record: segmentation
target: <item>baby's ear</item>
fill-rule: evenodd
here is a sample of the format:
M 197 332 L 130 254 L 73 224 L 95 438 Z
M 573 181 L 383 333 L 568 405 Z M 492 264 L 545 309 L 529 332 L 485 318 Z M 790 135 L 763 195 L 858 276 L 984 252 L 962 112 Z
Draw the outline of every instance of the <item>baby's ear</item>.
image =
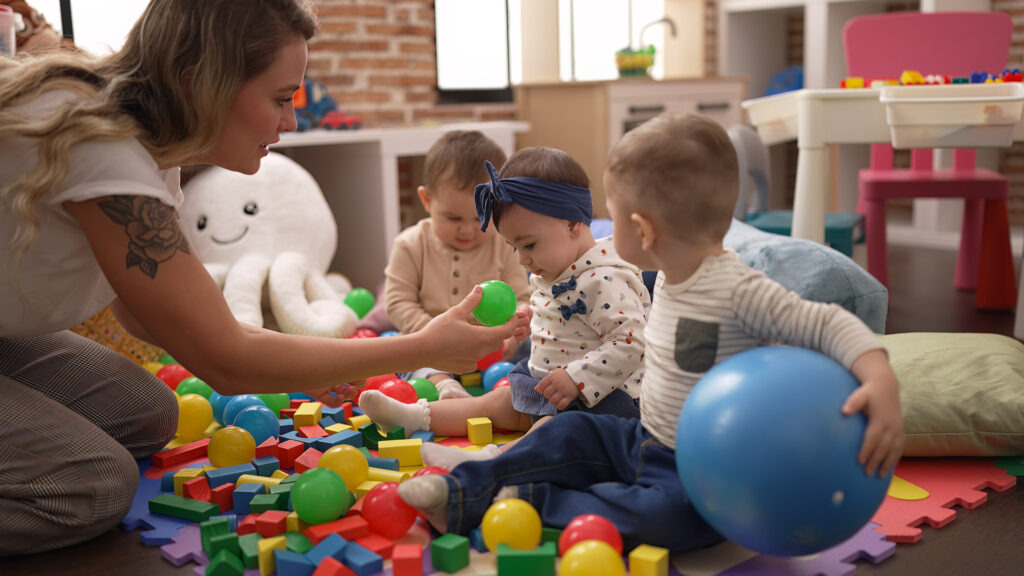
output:
M 655 221 L 644 214 L 639 212 L 634 212 L 630 214 L 630 221 L 634 227 L 636 234 L 641 238 L 641 248 L 645 251 L 650 251 L 653 247 L 657 239 L 658 233 L 657 227 Z
M 425 211 L 429 214 L 430 212 L 430 202 L 431 200 L 428 189 L 425 186 L 421 185 L 417 189 L 417 194 Z

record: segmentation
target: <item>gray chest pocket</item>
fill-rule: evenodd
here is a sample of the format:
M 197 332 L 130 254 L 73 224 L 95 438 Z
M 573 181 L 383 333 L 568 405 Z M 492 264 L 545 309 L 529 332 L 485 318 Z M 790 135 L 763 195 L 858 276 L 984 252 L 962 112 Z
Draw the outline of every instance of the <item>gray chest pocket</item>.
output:
M 685 318 L 678 319 L 676 330 L 674 355 L 677 365 L 684 371 L 696 373 L 702 373 L 708 371 L 714 364 L 717 353 L 719 334 L 719 324 Z

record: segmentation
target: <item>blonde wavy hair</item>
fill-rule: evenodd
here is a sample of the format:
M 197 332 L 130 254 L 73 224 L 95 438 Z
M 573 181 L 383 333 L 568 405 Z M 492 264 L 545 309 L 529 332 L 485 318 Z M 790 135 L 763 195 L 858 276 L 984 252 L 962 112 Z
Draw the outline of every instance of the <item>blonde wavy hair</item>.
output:
M 223 127 L 228 110 L 244 82 L 269 68 L 279 48 L 299 34 L 308 41 L 314 34 L 318 23 L 311 0 L 152 0 L 128 35 L 122 50 L 101 59 L 77 52 L 57 51 L 35 56 L 0 57 L 0 139 L 19 137 L 38 139 L 38 162 L 13 182 L 0 183 L 0 201 L 8 205 L 20 223 L 13 242 L 18 262 L 37 237 L 39 224 L 34 208 L 44 193 L 60 183 L 68 172 L 69 148 L 84 141 L 138 139 L 160 166 L 176 166 L 211 152 Z M 12 108 L 53 90 L 68 90 L 80 96 L 49 117 L 31 118 L 11 112 Z

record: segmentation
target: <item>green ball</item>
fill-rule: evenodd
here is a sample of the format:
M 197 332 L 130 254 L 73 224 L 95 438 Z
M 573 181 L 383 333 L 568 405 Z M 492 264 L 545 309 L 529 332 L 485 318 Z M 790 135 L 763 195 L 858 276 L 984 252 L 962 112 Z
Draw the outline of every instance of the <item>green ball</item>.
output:
M 200 395 L 209 400 L 210 396 L 214 391 L 210 386 L 200 379 L 194 376 L 191 376 L 181 381 L 175 391 L 180 396 L 191 393 Z
M 286 393 L 268 393 L 264 394 L 257 394 L 256 396 L 263 400 L 264 404 L 273 411 L 278 418 L 281 418 L 280 410 L 290 408 L 290 396 Z
M 168 354 L 164 354 L 164 355 L 160 357 L 157 361 L 164 365 L 171 364 L 179 364 L 179 362 L 175 360 L 172 356 Z
M 427 379 L 423 378 L 409 378 L 408 383 L 415 389 L 418 399 L 426 399 L 429 403 L 438 400 L 438 392 L 434 383 Z
M 483 292 L 481 301 L 473 311 L 474 316 L 480 324 L 487 326 L 496 326 L 504 324 L 512 317 L 516 310 L 517 302 L 515 293 L 511 287 L 502 281 L 492 280 L 480 284 Z
M 337 473 L 327 468 L 312 468 L 300 474 L 291 491 L 291 501 L 293 509 L 304 522 L 311 524 L 320 524 L 338 519 L 346 512 L 349 506 L 350 497 L 343 479 Z
M 344 299 L 344 303 L 350 307 L 357 315 L 361 319 L 372 309 L 375 303 L 375 298 L 369 290 L 357 287 L 351 290 Z

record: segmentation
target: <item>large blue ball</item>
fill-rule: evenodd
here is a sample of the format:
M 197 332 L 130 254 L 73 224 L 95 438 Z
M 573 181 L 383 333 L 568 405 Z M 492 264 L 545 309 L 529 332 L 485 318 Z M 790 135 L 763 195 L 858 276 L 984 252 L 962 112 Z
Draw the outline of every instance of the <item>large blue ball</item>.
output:
M 222 424 L 227 425 L 232 424 L 239 413 L 246 408 L 253 406 L 266 406 L 262 399 L 255 395 L 251 394 L 234 395 L 224 406 L 222 417 Z
M 263 405 L 254 405 L 245 408 L 239 412 L 233 421 L 234 426 L 247 430 L 253 437 L 258 446 L 271 437 L 277 437 L 280 433 L 280 421 L 271 409 Z
M 880 506 L 892 477 L 867 476 L 857 460 L 867 422 L 863 414 L 841 415 L 841 405 L 859 384 L 847 370 L 826 356 L 810 350 L 786 347 L 761 347 L 739 353 L 709 370 L 688 396 L 678 422 L 676 441 L 676 464 L 684 487 L 702 517 L 725 537 L 754 551 L 782 557 L 817 553 L 847 540 L 866 524 Z
M 503 378 L 507 377 L 509 373 L 515 366 L 512 362 L 500 361 L 493 364 L 486 369 L 482 376 L 482 384 L 485 391 L 489 392 L 494 389 L 495 384 Z

